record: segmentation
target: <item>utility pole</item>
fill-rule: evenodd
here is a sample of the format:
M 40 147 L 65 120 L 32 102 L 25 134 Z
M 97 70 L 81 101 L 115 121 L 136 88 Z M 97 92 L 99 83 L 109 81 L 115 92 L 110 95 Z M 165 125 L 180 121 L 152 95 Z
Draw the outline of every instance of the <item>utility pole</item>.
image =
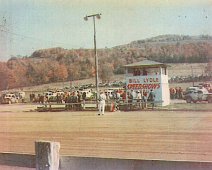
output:
M 96 31 L 95 18 L 100 19 L 101 13 L 100 14 L 86 15 L 84 18 L 85 21 L 87 21 L 89 17 L 92 17 L 93 18 L 94 34 L 94 46 L 95 62 L 95 76 L 96 92 L 96 105 L 98 109 L 98 101 L 99 91 L 98 84 L 99 84 L 98 80 L 99 82 L 98 77 L 98 58 L 97 54 L 96 41 Z
M 194 87 L 194 78 L 193 67 L 191 65 L 192 77 L 192 84 Z

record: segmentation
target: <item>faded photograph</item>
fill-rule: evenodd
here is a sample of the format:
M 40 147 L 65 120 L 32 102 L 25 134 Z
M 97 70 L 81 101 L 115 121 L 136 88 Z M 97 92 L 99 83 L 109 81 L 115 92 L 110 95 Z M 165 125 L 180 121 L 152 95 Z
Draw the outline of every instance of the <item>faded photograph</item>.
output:
M 176 0 L 50 0 L 0 0 L 0 170 L 167 170 L 212 170 L 212 29 L 212 0 L 194 0 L 188 1 Z

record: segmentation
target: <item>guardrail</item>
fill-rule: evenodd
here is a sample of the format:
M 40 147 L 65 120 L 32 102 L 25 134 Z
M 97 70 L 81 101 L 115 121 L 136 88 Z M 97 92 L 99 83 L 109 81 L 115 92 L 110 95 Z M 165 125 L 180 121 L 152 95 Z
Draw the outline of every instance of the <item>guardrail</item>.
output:
M 56 142 L 44 141 L 35 141 L 35 155 L 26 154 L 8 153 L 0 153 L 0 165 L 6 165 L 11 167 L 15 167 L 32 168 L 38 170 L 98 170 L 128 170 L 132 169 L 137 170 L 162 170 L 166 169 L 177 170 L 212 170 L 212 162 L 207 162 L 177 161 L 155 160 L 142 160 L 128 159 L 108 158 L 86 157 L 64 156 L 60 156 L 59 152 L 60 148 L 60 143 Z

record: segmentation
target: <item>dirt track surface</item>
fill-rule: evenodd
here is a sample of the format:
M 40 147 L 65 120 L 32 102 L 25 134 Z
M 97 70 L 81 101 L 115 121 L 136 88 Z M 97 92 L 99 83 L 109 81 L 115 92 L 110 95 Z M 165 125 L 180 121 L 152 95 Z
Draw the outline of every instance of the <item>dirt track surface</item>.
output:
M 212 161 L 212 113 L 208 112 L 177 112 L 161 111 L 117 112 L 108 112 L 103 116 L 97 116 L 97 113 L 93 112 L 34 112 L 29 110 L 36 108 L 36 106 L 19 104 L 15 105 L 0 105 L 0 152 L 6 152 L 27 153 L 34 154 L 34 142 L 37 140 L 47 140 L 61 142 L 61 147 L 60 151 L 61 155 L 83 156 L 90 157 L 119 158 L 135 159 L 154 160 L 176 160 L 199 161 Z

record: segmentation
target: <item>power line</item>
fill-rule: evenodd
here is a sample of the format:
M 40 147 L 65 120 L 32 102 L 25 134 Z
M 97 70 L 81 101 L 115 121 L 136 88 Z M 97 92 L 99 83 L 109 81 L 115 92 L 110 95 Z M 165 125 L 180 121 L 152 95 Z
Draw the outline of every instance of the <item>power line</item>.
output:
M 14 32 L 10 31 L 7 27 L 6 29 L 6 25 L 7 21 L 5 17 L 3 17 L 3 24 L 0 24 L 0 32 L 5 32 L 3 33 L 11 34 L 11 35 L 19 37 L 23 39 L 25 38 L 26 39 L 37 40 L 33 42 L 36 42 L 34 43 L 43 42 L 47 42 L 53 44 L 51 45 L 55 44 L 58 44 L 63 45 L 70 46 L 70 44 L 68 44 L 60 42 L 54 41 L 50 41 L 38 38 L 32 37 L 33 36 L 28 36 Z M 78 52 L 74 49 L 72 48 L 71 50 L 74 55 L 74 53 L 78 56 L 79 56 Z M 12 40 L 15 37 L 11 37 Z
M 10 31 L 7 27 L 6 29 L 6 25 L 7 21 L 5 17 L 3 17 L 3 23 L 4 24 L 0 25 L 0 31 L 3 32 L 16 36 L 18 36 L 22 38 L 28 39 L 32 39 L 41 42 L 39 41 L 45 42 L 43 41 L 53 44 L 60 44 L 70 46 L 70 45 L 65 43 L 53 41 L 44 40 L 44 39 L 37 38 L 30 36 L 28 36 L 21 34 Z M 4 29 L 1 29 L 2 28 Z
M 42 39 L 29 36 L 23 35 L 18 33 L 12 32 L 8 30 L 0 30 L 3 32 L 8 33 L 12 35 L 18 36 L 22 38 L 31 39 L 44 42 L 44 41 L 52 44 L 57 44 L 68 45 L 69 47 L 69 44 L 63 43 L 62 42 L 50 41 Z M 0 26 L 2 26 L 1 24 Z

